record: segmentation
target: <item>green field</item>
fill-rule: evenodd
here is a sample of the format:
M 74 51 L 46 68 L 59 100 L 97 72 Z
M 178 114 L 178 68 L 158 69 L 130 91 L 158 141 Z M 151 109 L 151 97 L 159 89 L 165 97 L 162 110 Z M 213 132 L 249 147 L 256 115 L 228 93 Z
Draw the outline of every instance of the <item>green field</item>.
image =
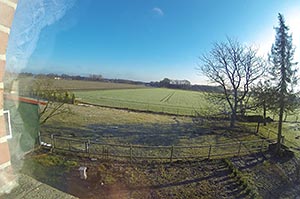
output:
M 142 85 L 129 84 L 121 83 L 103 82 L 95 81 L 73 80 L 59 79 L 59 80 L 43 78 L 45 79 L 39 79 L 31 77 L 19 77 L 21 78 L 18 78 L 19 85 L 18 83 L 19 88 L 14 88 L 19 90 L 20 93 L 28 91 L 35 83 L 35 81 L 42 81 L 44 82 L 44 86 L 48 84 L 52 85 L 51 86 L 51 89 L 57 88 L 71 91 L 76 90 L 102 90 L 119 89 L 123 89 L 142 88 L 146 88 L 144 87 L 146 86 Z M 6 84 L 9 84 L 9 81 L 7 79 Z M 7 85 L 5 86 L 8 88 L 11 86 Z M 46 89 L 50 89 L 47 87 L 43 88 Z
M 228 121 L 213 121 L 207 120 L 201 125 L 194 122 L 194 118 L 188 117 L 177 117 L 158 114 L 140 113 L 129 111 L 112 109 L 93 106 L 86 106 L 65 104 L 72 109 L 72 114 L 66 116 L 60 115 L 49 120 L 48 124 L 42 126 L 41 131 L 42 135 L 54 134 L 72 138 L 79 138 L 95 140 L 101 142 L 111 144 L 127 144 L 147 146 L 190 146 L 224 143 L 243 141 L 257 140 L 259 137 L 253 133 L 256 127 L 256 123 L 238 123 L 238 127 L 233 131 L 226 128 Z M 93 178 L 91 170 L 92 166 L 88 165 L 89 169 L 89 179 L 99 179 L 100 183 L 103 178 L 107 186 L 109 185 L 113 186 L 120 182 L 126 181 L 131 188 L 137 183 L 139 185 L 145 182 L 150 184 L 177 183 L 179 179 L 187 183 L 176 186 L 164 187 L 164 189 L 159 189 L 162 196 L 157 198 L 168 198 L 170 192 L 178 198 L 190 198 L 190 193 L 201 188 L 192 186 L 205 184 L 205 180 L 199 180 L 199 183 L 194 183 L 194 178 L 205 179 L 209 171 L 198 164 L 210 166 L 213 160 L 208 161 L 181 161 L 177 163 L 181 167 L 174 168 L 175 161 L 171 164 L 160 162 L 158 166 L 166 166 L 166 169 L 159 167 L 159 172 L 153 172 L 157 167 L 150 163 L 151 170 L 140 169 L 138 174 L 137 169 L 138 165 L 146 166 L 142 164 L 135 164 L 135 159 L 133 162 L 134 173 L 124 167 L 120 170 L 116 161 L 112 158 L 108 160 L 104 159 L 103 162 L 109 165 L 101 168 L 102 162 L 91 162 L 102 174 L 97 177 Z M 249 155 L 245 157 L 246 163 L 240 163 L 243 157 L 236 158 L 237 164 L 243 166 L 251 160 L 250 169 L 244 170 L 240 173 L 250 179 L 256 179 L 255 185 L 263 186 L 266 184 L 276 188 L 278 184 L 274 184 L 274 177 L 277 181 L 281 181 L 284 175 L 278 174 L 278 166 L 271 162 L 258 160 L 257 153 L 252 158 L 248 159 Z M 52 165 L 52 159 L 57 164 L 69 165 L 76 165 L 71 156 L 64 159 L 60 157 L 50 157 L 46 156 L 38 156 L 34 158 L 32 163 L 26 165 L 29 173 L 33 163 L 44 164 L 36 168 L 46 168 L 52 171 L 57 168 L 62 171 L 61 167 L 45 167 L 44 165 Z M 166 156 L 171 151 L 167 148 L 148 151 L 139 150 L 134 147 L 133 155 L 153 156 L 157 155 Z M 207 151 L 193 150 L 189 147 L 180 153 L 175 147 L 174 155 L 194 155 L 207 154 Z M 214 181 L 227 179 L 226 175 L 220 179 L 213 175 L 208 181 L 207 187 L 220 184 Z M 129 150 L 123 148 L 111 147 L 109 151 L 125 153 Z M 238 145 L 231 148 L 222 147 L 220 150 L 228 152 L 237 149 Z M 225 169 L 222 165 L 218 164 L 211 169 L 214 174 L 217 169 Z M 190 165 L 184 165 L 185 162 L 191 163 L 196 165 L 186 174 L 187 169 L 191 168 Z M 64 176 L 56 171 L 54 175 L 61 183 L 59 176 Z M 38 170 L 39 179 L 45 176 L 42 172 Z M 78 173 L 78 166 L 71 171 Z M 233 175 L 226 170 L 225 172 L 229 177 Z M 262 126 L 259 134 L 263 133 L 264 128 Z M 233 179 L 229 178 L 229 182 L 224 183 L 232 183 Z M 93 191 L 98 197 L 100 192 Z M 210 192 L 206 195 L 214 195 L 214 192 Z M 141 198 L 144 196 L 140 195 L 135 198 Z M 204 178 L 197 174 L 204 174 Z M 83 159 L 84 165 L 88 163 Z M 124 168 L 124 173 L 119 174 Z M 47 183 L 49 178 L 44 178 Z M 63 144 L 58 141 L 57 145 Z M 267 128 L 272 127 L 270 123 Z M 48 155 L 53 156 L 54 152 Z M 57 186 L 60 184 L 55 181 Z M 71 161 L 73 162 L 67 162 L 63 160 Z M 260 184 L 263 178 L 263 184 Z M 56 159 L 62 160 L 58 162 Z
M 208 116 L 211 115 L 218 114 L 221 107 L 215 106 L 212 107 L 206 97 L 206 93 L 202 92 L 180 90 L 161 88 L 146 88 L 142 89 L 126 89 L 108 90 L 86 91 L 81 91 L 75 92 L 76 97 L 79 98 L 79 101 L 91 103 L 109 107 L 126 108 L 136 110 L 159 112 L 182 115 L 194 115 L 197 113 Z
M 70 139 L 91 140 L 89 147 L 90 152 L 103 152 L 105 148 L 108 153 L 118 155 L 133 155 L 133 163 L 121 165 L 114 156 L 106 159 L 103 155 L 95 162 L 75 156 L 64 152 L 59 157 L 54 153 L 38 154 L 25 161 L 23 172 L 51 185 L 60 188 L 65 187 L 63 182 L 67 181 L 79 185 L 72 194 L 84 198 L 84 188 L 90 183 L 89 195 L 93 195 L 95 199 L 102 195 L 108 195 L 107 190 L 114 190 L 121 184 L 130 187 L 130 198 L 145 198 L 149 196 L 146 189 L 141 189 L 140 184 L 151 189 L 152 197 L 154 192 L 158 198 L 194 198 L 200 196 L 204 198 L 247 198 L 246 190 L 251 188 L 253 192 L 259 190 L 261 195 L 265 196 L 260 187 L 268 187 L 267 191 L 279 190 L 283 187 L 273 182 L 275 181 L 286 185 L 286 174 L 278 171 L 278 164 L 273 160 L 269 161 L 264 154 L 256 153 L 230 159 L 231 163 L 239 174 L 238 176 L 221 160 L 176 160 L 179 156 L 202 156 L 206 158 L 207 154 L 230 153 L 239 151 L 247 153 L 256 146 L 268 145 L 268 142 L 264 142 L 245 144 L 245 142 L 261 139 L 261 136 L 265 137 L 276 138 L 277 123 L 273 123 L 260 127 L 259 134 L 255 134 L 257 123 L 237 122 L 237 128 L 231 129 L 227 128 L 229 121 L 178 116 L 122 110 L 83 104 L 65 104 L 70 110 L 70 114 L 61 114 L 52 118 L 44 125 L 40 129 L 43 141 L 50 143 L 49 135 L 66 137 Z M 74 92 L 77 98 L 81 98 L 81 101 L 104 106 L 187 115 L 194 115 L 196 110 L 203 116 L 210 116 L 218 113 L 224 109 L 209 101 L 206 93 L 173 89 L 151 88 L 120 89 L 116 83 L 114 89 L 102 88 L 91 90 L 85 85 L 83 90 Z M 284 123 L 283 134 L 286 139 L 285 144 L 294 151 L 299 151 L 300 135 L 300 123 Z M 62 149 L 67 148 L 79 151 L 86 146 L 80 142 L 67 142 L 56 138 L 55 145 Z M 82 181 L 78 181 L 78 165 L 89 166 L 88 177 L 83 187 Z M 140 157 L 147 158 L 157 156 L 167 159 L 157 163 L 151 161 L 141 164 L 134 162 Z M 287 171 L 293 175 L 291 161 L 284 162 L 282 171 Z M 80 86 L 80 81 L 74 81 L 72 86 L 76 89 Z M 93 141 L 110 145 L 109 147 L 93 144 Z M 102 185 L 94 186 L 95 182 L 105 182 L 104 190 Z M 209 148 L 191 147 L 212 145 L 211 153 Z M 171 153 L 174 158 L 172 164 L 168 163 Z M 53 177 L 48 178 L 49 172 Z M 227 143 L 234 143 L 228 147 Z M 244 144 L 237 145 L 238 141 Z M 127 148 L 119 145 L 127 145 Z M 76 176 L 73 178 L 64 176 Z M 246 189 L 244 184 L 248 184 Z M 235 191 L 231 191 L 233 186 Z M 65 181 L 60 180 L 64 177 Z M 295 154 L 299 157 L 299 153 Z

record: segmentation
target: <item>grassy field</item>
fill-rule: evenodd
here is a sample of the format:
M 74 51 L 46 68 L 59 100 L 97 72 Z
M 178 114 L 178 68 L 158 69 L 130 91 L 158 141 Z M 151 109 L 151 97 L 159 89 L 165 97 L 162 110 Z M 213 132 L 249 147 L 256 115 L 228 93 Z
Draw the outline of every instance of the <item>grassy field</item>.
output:
M 203 92 L 188 91 L 162 88 L 149 88 L 139 85 L 121 84 L 115 83 L 67 80 L 51 80 L 56 87 L 63 87 L 70 90 L 75 90 L 76 96 L 81 98 L 82 101 L 106 106 L 148 111 L 187 115 L 195 115 L 195 111 L 203 116 L 210 116 L 218 113 L 225 107 L 219 107 L 207 100 L 207 94 Z M 187 118 L 183 119 L 178 117 L 174 121 L 172 117 L 166 117 L 153 114 L 145 114 L 107 109 L 100 109 L 76 106 L 72 106 L 72 110 L 78 114 L 74 117 L 69 116 L 56 118 L 55 120 L 64 120 L 71 117 L 70 124 L 63 124 L 64 128 L 76 126 L 80 126 L 86 128 L 87 122 L 90 129 L 96 129 L 100 122 L 101 126 L 104 124 L 108 126 L 104 128 L 109 135 L 116 131 L 110 129 L 115 125 L 119 125 L 119 132 L 136 132 L 135 129 L 143 129 L 151 135 L 152 132 L 158 132 L 156 140 L 151 138 L 140 138 L 140 140 L 150 140 L 150 143 L 166 145 L 169 141 L 170 135 L 175 135 L 182 133 L 182 131 L 189 132 L 197 132 L 198 130 L 192 120 Z M 283 134 L 286 138 L 288 145 L 298 150 L 300 132 L 300 127 L 298 123 L 289 123 L 297 121 L 298 113 L 287 117 L 288 122 L 283 125 Z M 213 143 L 218 139 L 211 134 L 206 136 L 202 136 L 201 140 L 189 139 L 179 139 L 178 145 L 193 144 L 202 144 L 204 139 Z M 267 138 L 269 130 L 274 133 L 270 133 L 270 138 L 276 138 L 277 122 L 267 126 L 267 128 L 261 128 L 260 132 Z M 33 82 L 31 78 L 20 78 L 20 89 L 25 89 L 26 86 L 30 86 Z M 115 143 L 115 138 L 104 136 L 107 142 Z M 129 135 L 128 139 L 116 138 L 129 143 L 133 143 Z M 246 124 L 251 126 L 250 129 L 255 129 L 256 124 Z M 88 115 L 82 111 L 88 108 Z M 260 112 L 253 112 L 253 114 L 260 114 Z M 178 124 L 178 120 L 181 120 L 179 125 L 173 125 Z M 157 129 L 152 127 L 157 125 Z M 98 110 L 96 114 L 94 110 Z M 77 111 L 81 112 L 81 116 Z M 134 136 L 139 137 L 139 135 L 134 135 Z M 221 141 L 227 136 L 224 136 Z M 88 132 L 83 130 L 82 132 Z
M 25 162 L 23 172 L 57 188 L 82 198 L 98 198 L 99 194 L 111 198 L 115 197 L 122 198 L 256 198 L 248 193 L 256 193 L 264 198 L 275 198 L 270 196 L 275 196 L 284 193 L 287 175 L 282 170 L 292 171 L 295 165 L 287 166 L 283 165 L 281 170 L 278 169 L 278 164 L 268 160 L 261 154 L 256 154 L 229 160 L 233 162 L 233 169 L 219 159 L 198 161 L 175 161 L 171 164 L 162 162 L 158 163 L 154 162 L 142 164 L 130 164 L 119 162 L 113 159 L 99 159 L 95 162 L 90 160 L 52 153 L 50 154 L 39 154 L 28 158 Z M 226 143 L 255 140 L 262 134 L 267 137 L 268 133 L 267 129 L 276 130 L 276 123 L 270 124 L 265 128 L 260 127 L 260 134 L 255 135 L 256 123 L 238 123 L 235 130 L 227 129 L 229 121 L 203 120 L 191 117 L 177 116 L 172 116 L 106 108 L 97 106 L 80 104 L 75 105 L 65 104 L 71 109 L 71 114 L 57 116 L 49 120 L 47 124 L 41 127 L 42 136 L 52 134 L 78 139 L 87 139 L 110 144 L 127 144 L 149 146 L 189 146 Z M 197 111 L 205 115 L 211 115 L 216 113 L 223 107 L 217 107 L 206 100 L 206 93 L 180 90 L 145 88 L 137 89 L 123 89 L 87 91 L 76 91 L 76 96 L 87 102 L 108 106 L 151 111 L 190 115 Z M 300 128 L 298 124 L 284 123 L 284 134 L 289 142 L 299 146 L 300 142 L 295 136 L 300 133 Z M 79 178 L 78 169 L 79 165 L 88 166 L 88 179 L 83 182 Z M 198 154 L 203 152 L 187 148 L 188 152 Z M 294 198 L 292 192 L 287 198 Z M 275 134 L 270 134 L 270 138 L 275 138 Z M 170 151 L 160 151 L 163 155 Z M 90 187 L 87 193 L 85 187 Z M 229 149 L 221 148 L 224 152 Z M 289 164 L 293 161 L 285 161 Z M 51 179 L 47 176 L 51 174 Z
M 218 105 L 211 106 L 210 102 L 206 99 L 206 93 L 202 92 L 191 91 L 170 89 L 162 88 L 145 88 L 143 89 L 127 89 L 107 90 L 87 91 L 83 91 L 75 92 L 76 97 L 80 98 L 80 101 L 85 102 L 111 107 L 126 108 L 136 110 L 150 111 L 157 112 L 161 112 L 182 115 L 195 115 L 196 112 L 204 116 L 208 116 L 218 114 L 221 107 L 216 106 Z
M 145 88 L 145 86 L 143 85 L 139 85 L 118 83 L 104 82 L 93 81 L 73 80 L 67 80 L 61 79 L 57 80 L 51 79 L 43 79 L 43 81 L 47 81 L 51 83 L 53 88 L 61 88 L 63 89 L 72 91 L 73 90 L 102 90 L 119 89 L 140 88 Z M 19 83 L 19 88 L 20 92 L 28 90 L 34 83 L 35 79 L 31 77 L 22 77 L 18 79 Z
M 81 198 L 96 198 L 100 195 L 106 195 L 108 199 L 116 195 L 120 198 L 256 198 L 249 196 L 249 191 L 257 192 L 264 198 L 275 198 L 269 197 L 271 191 L 274 196 L 280 193 L 275 191 L 280 189 L 283 194 L 282 188 L 286 183 L 286 175 L 279 170 L 276 162 L 270 161 L 260 154 L 251 155 L 230 160 L 236 165 L 231 168 L 221 160 L 185 161 L 176 161 L 171 164 L 154 162 L 141 164 L 128 164 L 112 160 L 100 159 L 95 162 L 88 159 L 82 159 L 78 161 L 74 157 L 62 158 L 65 156 L 55 157 L 55 153 L 34 156 L 26 162 L 24 172 L 34 176 L 38 174 L 38 179 Z M 186 146 L 230 142 L 240 140 L 251 140 L 259 138 L 254 133 L 256 124 L 238 124 L 236 131 L 230 131 L 226 128 L 228 121 L 206 121 L 200 124 L 191 117 L 168 116 L 166 115 L 143 113 L 92 106 L 76 105 L 65 105 L 71 108 L 72 114 L 50 119 L 48 124 L 41 128 L 42 135 L 53 133 L 74 138 L 95 139 L 102 142 L 111 143 L 151 145 L 180 145 Z M 84 191 L 82 180 L 78 178 L 78 165 L 88 166 L 88 179 L 84 181 L 84 185 L 89 186 L 89 192 Z M 49 170 L 42 171 L 42 167 L 54 171 L 59 168 L 61 172 L 48 172 L 53 176 L 50 182 L 45 173 Z M 35 173 L 31 174 L 33 164 L 37 164 L 41 170 L 35 169 Z M 284 166 L 282 170 L 292 171 L 288 167 Z M 62 169 L 56 165 L 61 165 Z M 62 175 L 65 180 L 61 180 Z M 289 163 L 293 161 L 285 161 Z
M 37 151 L 34 153 L 27 155 L 23 165 L 22 173 L 32 176 L 42 182 L 80 198 L 96 199 L 100 196 L 105 199 L 116 198 L 131 198 L 135 199 L 146 198 L 233 198 L 297 198 L 299 184 L 292 184 L 289 179 L 296 179 L 293 175 L 295 171 L 295 162 L 289 157 L 284 157 L 282 162 L 260 154 L 254 154 L 246 156 L 222 160 L 184 161 L 178 161 L 171 163 L 163 163 L 153 162 L 145 164 L 129 164 L 125 162 L 119 162 L 101 159 L 91 161 L 86 158 L 81 158 L 75 155 L 67 155 L 63 153 L 45 153 L 45 151 Z M 88 167 L 88 178 L 82 181 L 79 176 L 78 167 L 83 165 Z
M 97 198 L 102 195 L 106 198 L 240 198 L 257 198 L 249 195 L 249 192 L 258 193 L 263 198 L 274 198 L 282 194 L 286 184 L 290 185 L 286 179 L 291 178 L 294 174 L 291 168 L 296 168 L 289 160 L 278 162 L 266 159 L 266 155 L 258 154 L 252 154 L 247 156 L 234 158 L 230 160 L 232 167 L 220 159 L 197 161 L 175 161 L 171 164 L 162 162 L 154 162 L 142 164 L 129 164 L 116 161 L 112 159 L 103 159 L 93 160 L 50 153 L 43 153 L 28 157 L 24 163 L 23 172 L 57 188 L 83 198 Z M 277 123 L 268 124 L 267 128 L 261 127 L 258 135 L 254 134 L 257 123 L 238 123 L 236 129 L 227 129 L 228 121 L 205 120 L 200 121 L 196 118 L 180 116 L 172 116 L 113 109 L 90 105 L 72 105 L 66 104 L 71 110 L 71 114 L 57 116 L 51 119 L 41 127 L 41 136 L 53 134 L 78 139 L 89 139 L 110 144 L 127 144 L 149 146 L 185 146 L 227 143 L 242 141 L 257 140 L 261 135 L 268 137 L 268 130 L 276 131 Z M 87 102 L 108 106 L 115 107 L 190 115 L 197 111 L 204 115 L 212 115 L 223 109 L 206 100 L 205 93 L 180 90 L 147 88 L 129 89 L 118 84 L 112 88 L 110 83 L 102 88 L 97 86 L 93 87 L 87 84 L 80 87 L 81 81 L 68 81 L 63 84 L 68 88 L 87 90 L 91 91 L 76 91 L 76 96 Z M 283 133 L 286 137 L 288 145 L 295 150 L 299 150 L 300 141 L 300 127 L 298 123 L 285 123 Z M 88 166 L 88 179 L 84 182 L 79 179 L 78 167 L 82 165 Z M 275 138 L 276 134 L 270 132 L 270 138 Z M 295 195 L 289 195 L 285 198 L 294 198 Z M 196 150 L 197 154 L 202 153 Z
M 53 134 L 75 138 L 80 138 L 89 139 L 111 144 L 131 144 L 157 146 L 167 146 L 176 145 L 180 146 L 199 145 L 214 144 L 237 141 L 245 141 L 254 140 L 259 138 L 254 134 L 255 130 L 255 126 L 249 128 L 248 132 L 243 126 L 239 126 L 235 131 L 230 131 L 226 128 L 228 121 L 212 121 L 198 122 L 195 118 L 163 115 L 157 114 L 143 113 L 105 108 L 93 106 L 67 105 L 72 110 L 72 114 L 55 117 L 49 120 L 47 124 L 41 127 L 41 131 L 42 135 L 46 135 Z

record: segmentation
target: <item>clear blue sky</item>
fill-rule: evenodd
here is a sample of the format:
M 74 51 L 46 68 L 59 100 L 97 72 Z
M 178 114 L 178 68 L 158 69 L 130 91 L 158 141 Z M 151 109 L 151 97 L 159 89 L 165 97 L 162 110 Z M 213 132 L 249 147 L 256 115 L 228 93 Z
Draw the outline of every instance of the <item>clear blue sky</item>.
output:
M 45 23 L 39 22 L 41 31 L 37 31 L 27 42 L 32 43 L 31 52 L 28 56 L 24 71 L 32 72 L 63 73 L 84 75 L 93 74 L 101 74 L 105 77 L 112 78 L 120 78 L 147 81 L 156 81 L 166 77 L 173 79 L 186 79 L 196 83 L 205 83 L 203 78 L 196 69 L 201 54 L 210 50 L 213 42 L 226 40 L 226 36 L 238 38 L 240 42 L 260 46 L 260 54 L 265 54 L 270 48 L 275 36 L 273 27 L 277 25 L 277 15 L 280 11 L 286 18 L 286 23 L 290 26 L 294 36 L 295 45 L 300 47 L 299 39 L 300 35 L 299 27 L 300 21 L 300 0 L 230 0 L 226 1 L 220 0 L 108 0 L 76 0 L 72 3 L 68 0 L 59 0 L 59 2 L 72 5 L 63 10 L 55 20 L 47 15 L 57 14 L 57 9 L 47 13 L 41 9 Z M 35 9 L 31 9 L 20 3 L 15 19 L 20 22 L 15 22 L 10 40 L 11 49 L 9 49 L 11 60 L 8 65 L 12 68 L 18 58 L 13 59 L 15 50 L 14 46 L 18 45 L 14 35 L 19 35 L 17 26 L 23 23 L 21 18 L 25 15 L 34 15 Z M 299 59 L 299 49 L 295 59 Z

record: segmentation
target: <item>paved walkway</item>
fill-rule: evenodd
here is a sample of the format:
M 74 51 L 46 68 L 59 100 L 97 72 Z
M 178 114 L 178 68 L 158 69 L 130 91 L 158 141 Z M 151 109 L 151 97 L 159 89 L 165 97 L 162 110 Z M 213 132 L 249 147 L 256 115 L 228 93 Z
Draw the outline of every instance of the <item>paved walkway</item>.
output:
M 31 177 L 21 174 L 19 176 L 19 186 L 14 189 L 13 189 L 11 193 L 6 195 L 0 196 L 0 199 L 59 199 L 75 199 L 77 198 L 68 194 L 58 190 L 48 185 L 42 183 L 36 180 Z

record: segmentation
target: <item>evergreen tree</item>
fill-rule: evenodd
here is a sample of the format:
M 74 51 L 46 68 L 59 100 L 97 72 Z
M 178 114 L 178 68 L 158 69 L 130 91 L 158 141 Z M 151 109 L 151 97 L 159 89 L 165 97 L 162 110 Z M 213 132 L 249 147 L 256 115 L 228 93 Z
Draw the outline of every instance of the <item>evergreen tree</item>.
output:
M 288 100 L 288 96 L 293 92 L 293 87 L 297 82 L 295 77 L 296 71 L 293 67 L 294 63 L 293 62 L 294 48 L 292 44 L 292 37 L 289 33 L 289 28 L 285 25 L 285 21 L 283 15 L 279 13 L 278 17 L 279 23 L 279 27 L 275 27 L 276 33 L 275 42 L 272 46 L 271 50 L 271 54 L 269 55 L 269 59 L 272 63 L 272 67 L 270 72 L 272 77 L 273 82 L 275 82 L 275 88 L 278 93 L 278 98 L 279 118 L 277 140 L 277 153 L 279 153 L 281 148 L 282 129 L 283 115 L 287 107 Z

